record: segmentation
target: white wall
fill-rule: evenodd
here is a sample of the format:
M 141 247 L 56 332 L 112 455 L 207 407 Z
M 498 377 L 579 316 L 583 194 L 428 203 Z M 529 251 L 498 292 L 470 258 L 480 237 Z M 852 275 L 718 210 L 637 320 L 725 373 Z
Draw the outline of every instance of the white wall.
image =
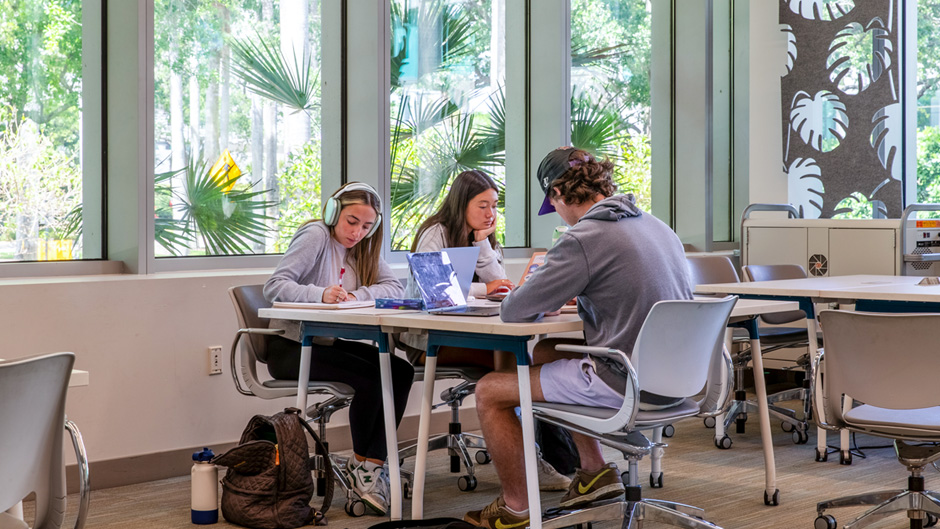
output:
M 787 179 L 782 167 L 782 129 L 780 75 L 785 72 L 786 38 L 779 30 L 777 2 L 754 1 L 749 3 L 750 14 L 749 21 L 750 26 L 749 59 L 750 76 L 749 89 L 749 122 L 748 126 L 749 142 L 749 203 L 787 203 Z

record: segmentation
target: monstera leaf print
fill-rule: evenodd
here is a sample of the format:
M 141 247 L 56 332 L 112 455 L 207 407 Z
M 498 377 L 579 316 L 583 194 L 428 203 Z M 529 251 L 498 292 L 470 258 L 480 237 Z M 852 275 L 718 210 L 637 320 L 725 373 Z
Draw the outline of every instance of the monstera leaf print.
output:
M 819 218 L 822 210 L 824 186 L 820 178 L 820 169 L 815 160 L 811 158 L 798 158 L 787 168 L 788 180 L 788 194 L 789 202 L 799 210 L 802 218 Z
M 791 11 L 798 14 L 807 19 L 829 21 L 840 18 L 855 8 L 855 2 L 852 0 L 786 0 Z
M 883 203 L 878 200 L 869 200 L 863 193 L 856 191 L 843 199 L 838 203 L 834 211 L 833 219 L 868 219 L 877 218 L 874 214 L 874 208 L 883 208 Z M 885 212 L 881 211 L 882 215 Z
M 885 169 L 889 171 L 892 179 L 901 181 L 901 169 L 902 113 L 902 107 L 900 103 L 894 103 L 877 111 L 872 119 L 873 127 L 870 138 L 871 146 L 877 150 L 879 159 Z
M 829 152 L 837 148 L 845 136 L 849 124 L 844 105 L 836 94 L 823 89 L 813 97 L 803 91 L 797 92 L 794 98 L 789 117 L 791 129 L 809 146 L 821 152 Z
M 783 32 L 787 38 L 787 49 L 786 72 L 781 75 L 785 75 L 792 71 L 794 64 L 797 58 L 798 52 L 796 42 L 796 37 L 791 26 L 787 24 L 783 24 L 780 28 L 781 32 Z
M 827 68 L 830 80 L 846 94 L 855 95 L 865 90 L 891 66 L 891 56 L 893 52 L 893 46 L 883 22 L 880 18 L 874 18 L 864 30 L 859 23 L 851 23 L 838 33 L 830 46 L 827 61 Z

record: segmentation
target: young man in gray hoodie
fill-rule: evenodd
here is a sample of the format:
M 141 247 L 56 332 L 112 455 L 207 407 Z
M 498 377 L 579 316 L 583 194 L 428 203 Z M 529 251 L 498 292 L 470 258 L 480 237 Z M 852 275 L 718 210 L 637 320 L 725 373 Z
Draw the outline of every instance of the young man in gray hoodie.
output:
M 570 228 L 546 255 L 546 263 L 501 303 L 501 318 L 508 322 L 528 322 L 556 312 L 569 300 L 577 299 L 578 312 L 584 322 L 584 339 L 573 343 L 615 348 L 631 354 L 640 329 L 651 307 L 660 300 L 692 299 L 689 274 L 681 241 L 667 225 L 636 207 L 632 195 L 616 195 L 612 179 L 613 165 L 607 160 L 599 161 L 584 151 L 564 146 L 549 153 L 540 164 L 537 177 L 545 196 L 539 215 L 556 211 Z M 483 510 L 467 512 L 465 520 L 480 527 L 497 528 L 522 527 L 529 519 L 525 481 L 521 427 L 514 410 L 519 405 L 518 382 L 515 373 L 492 372 L 479 381 L 476 388 L 477 409 L 486 444 L 503 487 L 503 494 Z M 531 375 L 532 400 L 617 408 L 621 407 L 627 378 L 614 367 L 589 356 L 555 351 L 553 346 L 565 340 L 541 340 L 533 352 Z M 605 463 L 598 441 L 572 433 L 582 464 L 560 506 L 578 507 L 594 501 L 623 495 L 624 489 L 616 463 Z M 674 404 L 667 398 L 641 393 L 641 406 L 650 409 Z

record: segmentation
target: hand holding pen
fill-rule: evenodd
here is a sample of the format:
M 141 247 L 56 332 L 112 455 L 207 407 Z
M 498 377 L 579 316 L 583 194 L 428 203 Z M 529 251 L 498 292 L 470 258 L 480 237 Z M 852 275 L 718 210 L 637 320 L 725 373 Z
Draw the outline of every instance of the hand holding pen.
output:
M 341 267 L 338 284 L 328 287 L 323 291 L 322 300 L 325 303 L 339 303 L 348 300 L 351 295 L 343 288 L 342 283 L 343 277 L 345 273 L 345 267 Z

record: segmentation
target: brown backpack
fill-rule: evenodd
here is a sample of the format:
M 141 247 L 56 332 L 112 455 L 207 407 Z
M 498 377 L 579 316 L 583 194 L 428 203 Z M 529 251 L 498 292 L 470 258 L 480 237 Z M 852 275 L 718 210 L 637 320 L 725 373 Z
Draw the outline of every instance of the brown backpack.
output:
M 313 523 L 319 525 L 327 523 L 324 515 L 332 501 L 333 487 L 332 470 L 327 451 L 313 430 L 302 418 L 298 409 L 288 408 L 272 417 L 256 415 L 250 420 L 241 437 L 239 445 L 213 459 L 212 463 L 229 468 L 222 480 L 221 508 L 224 518 L 231 523 L 254 529 L 291 529 Z M 318 510 L 309 505 L 314 492 L 314 484 L 311 474 L 312 470 L 327 479 L 319 480 L 324 484 L 322 508 Z M 316 456 L 310 458 L 305 431 L 310 433 L 316 445 Z

